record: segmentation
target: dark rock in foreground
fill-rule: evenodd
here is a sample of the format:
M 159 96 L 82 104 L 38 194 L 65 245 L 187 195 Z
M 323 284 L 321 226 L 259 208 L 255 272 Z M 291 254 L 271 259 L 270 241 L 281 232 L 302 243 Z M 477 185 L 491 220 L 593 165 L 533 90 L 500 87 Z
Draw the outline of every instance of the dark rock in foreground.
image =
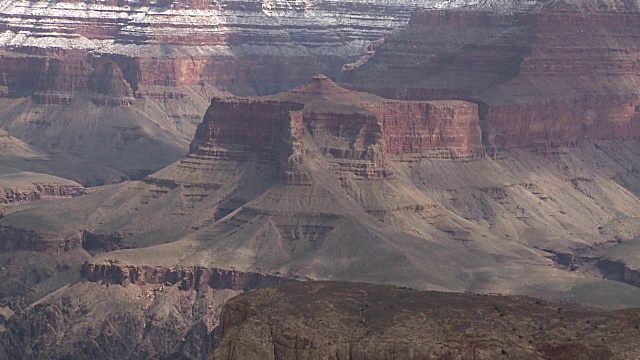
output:
M 219 330 L 220 342 L 210 359 L 488 359 L 630 359 L 640 357 L 640 351 L 635 344 L 640 334 L 640 310 L 606 312 L 551 303 L 524 297 L 482 295 L 467 293 L 425 292 L 391 286 L 340 282 L 312 282 L 293 284 L 250 292 L 230 300 L 223 309 Z

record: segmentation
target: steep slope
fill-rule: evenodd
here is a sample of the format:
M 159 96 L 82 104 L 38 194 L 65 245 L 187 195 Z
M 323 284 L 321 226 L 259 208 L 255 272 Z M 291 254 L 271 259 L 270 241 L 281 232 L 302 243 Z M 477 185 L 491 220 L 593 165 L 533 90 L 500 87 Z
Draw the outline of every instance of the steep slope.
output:
M 197 291 L 182 291 L 177 286 L 161 285 L 148 285 L 131 287 L 109 286 L 97 287 L 90 283 L 79 283 L 69 288 L 63 288 L 11 318 L 5 333 L 1 333 L 0 354 L 7 354 L 8 358 L 32 359 L 41 358 L 106 359 L 203 359 L 214 345 L 212 333 L 213 327 L 217 324 L 222 304 L 238 292 L 231 290 L 215 290 L 204 288 Z
M 113 183 L 122 181 L 125 175 L 111 168 L 97 164 L 87 163 L 73 156 L 62 154 L 48 154 L 27 144 L 3 130 L 0 130 L 0 176 L 10 175 L 13 179 L 12 185 L 17 185 L 16 177 L 22 177 L 25 183 L 42 184 L 42 179 L 49 179 L 44 182 L 49 182 L 53 177 L 47 174 L 75 180 L 85 185 L 92 185 L 106 183 Z M 53 182 L 60 184 L 73 182 L 70 180 L 58 179 Z
M 60 307 L 59 299 L 86 291 L 105 293 L 105 289 L 122 286 L 137 294 L 140 288 L 175 285 L 183 296 L 224 289 L 238 291 L 310 278 L 390 283 L 426 289 L 524 294 L 610 308 L 638 306 L 640 290 L 623 268 L 598 266 L 598 262 L 614 259 L 603 251 L 615 241 L 630 245 L 636 235 L 629 228 L 640 216 L 639 181 L 633 170 L 640 167 L 636 143 L 609 141 L 586 142 L 545 155 L 514 149 L 497 158 L 483 157 L 478 106 L 464 101 L 401 101 L 345 90 L 321 75 L 303 86 L 268 97 L 214 97 L 185 158 L 141 180 L 91 189 L 82 198 L 47 200 L 12 208 L 0 222 L 0 239 L 4 248 L 50 254 L 54 260 L 72 251 L 94 254 L 81 268 L 82 284 L 73 284 L 28 310 L 22 308 L 6 326 L 11 331 Z M 79 340 L 67 330 L 78 325 L 81 333 L 96 331 L 102 322 L 78 323 L 80 318 L 66 318 L 61 326 L 43 333 L 10 332 L 2 340 L 20 356 L 57 356 L 88 357 L 100 350 L 68 346 Z M 129 350 L 118 353 L 124 358 L 140 358 L 142 353 L 131 350 L 147 341 L 143 337 L 119 342 Z M 119 332 L 147 316 L 143 310 L 138 318 L 109 323 Z M 52 341 L 62 341 L 61 353 L 52 353 Z M 89 312 L 96 304 L 86 299 Z
M 28 158 L 38 158 L 45 157 L 45 155 L 32 148 L 28 145 L 18 139 L 11 136 L 4 130 L 0 130 L 0 150 L 3 157 Z

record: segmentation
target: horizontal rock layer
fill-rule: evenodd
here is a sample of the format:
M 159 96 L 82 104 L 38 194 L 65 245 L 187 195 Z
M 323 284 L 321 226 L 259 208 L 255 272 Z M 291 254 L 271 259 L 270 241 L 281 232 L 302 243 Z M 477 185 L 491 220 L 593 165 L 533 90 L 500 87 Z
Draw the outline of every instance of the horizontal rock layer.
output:
M 104 282 L 126 286 L 130 284 L 138 285 L 151 284 L 157 284 L 178 285 L 181 290 L 198 290 L 205 285 L 213 289 L 221 289 L 244 290 L 281 285 L 296 280 L 291 278 L 258 273 L 252 273 L 226 269 L 215 269 L 199 267 L 175 268 L 153 267 L 129 265 L 85 263 L 82 267 L 81 272 L 83 278 L 92 282 Z
M 322 2 L 310 1 L 224 1 L 220 2 L 194 1 L 169 2 L 165 1 L 91 2 L 64 1 L 36 2 L 8 0 L 0 10 L 0 73 L 8 89 L 7 95 L 45 87 L 44 92 L 33 96 L 39 102 L 66 104 L 85 89 L 109 94 L 107 99 L 96 99 L 96 104 L 127 105 L 132 101 L 130 95 L 144 96 L 143 86 L 194 86 L 211 85 L 226 90 L 243 93 L 271 93 L 298 85 L 314 74 L 321 72 L 336 77 L 344 64 L 357 58 L 367 45 L 384 34 L 406 23 L 412 10 L 422 5 L 413 1 L 399 0 L 384 5 L 365 3 L 355 0 Z M 110 70 L 101 69 L 99 62 L 111 61 Z M 103 88 L 97 89 L 90 83 L 100 83 Z M 38 69 L 37 73 L 23 73 L 29 69 Z
M 77 236 L 54 235 L 52 236 L 25 229 L 21 229 L 3 225 L 0 229 L 0 246 L 3 251 L 20 251 L 24 250 L 53 253 L 57 253 L 64 252 L 81 248 L 82 239 L 79 233 Z
M 386 97 L 417 100 L 460 99 L 478 103 L 487 151 L 493 151 L 521 147 L 536 147 L 545 151 L 556 146 L 572 146 L 584 139 L 613 139 L 628 140 L 640 137 L 640 119 L 637 113 L 640 97 L 640 79 L 637 75 L 638 63 L 637 56 L 640 51 L 640 31 L 633 8 L 625 12 L 597 11 L 579 12 L 555 8 L 551 5 L 537 11 L 502 14 L 474 11 L 433 11 L 417 12 L 406 29 L 387 38 L 367 62 L 345 72 L 342 81 L 357 89 L 372 91 Z
M 92 253 L 115 250 L 128 247 L 122 243 L 122 237 L 117 234 L 96 234 L 86 231 L 80 231 L 76 233 L 64 234 L 59 234 L 35 231 L 8 226 L 0 226 L 0 249 L 7 252 L 14 251 L 32 251 L 56 254 L 67 252 L 79 249 L 84 249 Z
M 4 204 L 24 202 L 39 200 L 45 198 L 59 198 L 79 196 L 84 193 L 84 188 L 80 186 L 66 185 L 53 185 L 43 184 L 45 185 L 34 184 L 34 191 L 16 191 L 9 189 L 4 189 L 4 193 L 0 194 L 0 204 Z
M 299 147 L 296 157 L 298 162 L 302 162 L 308 149 L 304 149 L 305 141 L 312 142 L 328 160 L 336 171 L 351 173 L 364 178 L 385 176 L 390 174 L 385 164 L 386 155 L 412 155 L 428 157 L 467 158 L 482 156 L 482 148 L 477 105 L 458 101 L 412 102 L 386 100 L 369 94 L 346 91 L 324 76 L 315 76 L 311 82 L 299 88 L 271 96 L 254 98 L 222 98 L 214 99 L 191 145 L 191 154 L 239 160 L 261 157 L 266 161 L 277 158 L 277 148 L 283 130 L 294 136 Z

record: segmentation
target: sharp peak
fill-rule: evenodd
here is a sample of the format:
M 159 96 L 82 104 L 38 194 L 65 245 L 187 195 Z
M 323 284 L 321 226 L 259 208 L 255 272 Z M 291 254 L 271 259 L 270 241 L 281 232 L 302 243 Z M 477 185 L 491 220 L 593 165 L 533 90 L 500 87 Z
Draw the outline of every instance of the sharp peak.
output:
M 301 86 L 290 91 L 292 93 L 298 93 L 317 94 L 321 95 L 324 94 L 328 94 L 345 93 L 350 91 L 341 87 L 334 82 L 328 77 L 321 74 L 319 74 L 312 77 L 308 82 Z

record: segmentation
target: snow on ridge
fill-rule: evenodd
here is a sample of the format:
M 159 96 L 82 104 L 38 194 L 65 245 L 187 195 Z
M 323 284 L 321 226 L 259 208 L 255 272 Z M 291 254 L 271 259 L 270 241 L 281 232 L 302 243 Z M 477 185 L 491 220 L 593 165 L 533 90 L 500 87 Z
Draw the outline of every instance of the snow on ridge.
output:
M 173 47 L 180 45 L 185 54 L 223 53 L 229 49 L 212 44 L 202 46 L 187 43 L 195 36 L 206 39 L 211 38 L 213 42 L 227 34 L 233 34 L 242 42 L 232 46 L 239 51 L 269 54 L 279 47 L 295 52 L 303 48 L 327 52 L 351 51 L 351 46 L 362 46 L 361 42 L 369 42 L 406 24 L 413 10 L 428 8 L 452 8 L 478 6 L 480 0 L 256 0 L 219 0 L 215 8 L 205 9 L 159 7 L 155 6 L 137 6 L 139 0 L 133 0 L 130 6 L 114 6 L 103 4 L 88 4 L 84 2 L 9 0 L 0 0 L 0 29 L 6 30 L 0 37 L 0 46 L 26 46 L 33 47 L 82 49 L 123 54 L 163 54 L 152 44 L 170 40 Z M 533 3 L 537 0 L 483 0 L 484 6 L 496 6 L 501 9 Z M 307 38 L 321 39 L 319 43 L 304 43 L 301 34 L 308 34 Z M 271 42 L 259 42 L 267 37 Z M 252 3 L 257 6 L 244 6 Z

